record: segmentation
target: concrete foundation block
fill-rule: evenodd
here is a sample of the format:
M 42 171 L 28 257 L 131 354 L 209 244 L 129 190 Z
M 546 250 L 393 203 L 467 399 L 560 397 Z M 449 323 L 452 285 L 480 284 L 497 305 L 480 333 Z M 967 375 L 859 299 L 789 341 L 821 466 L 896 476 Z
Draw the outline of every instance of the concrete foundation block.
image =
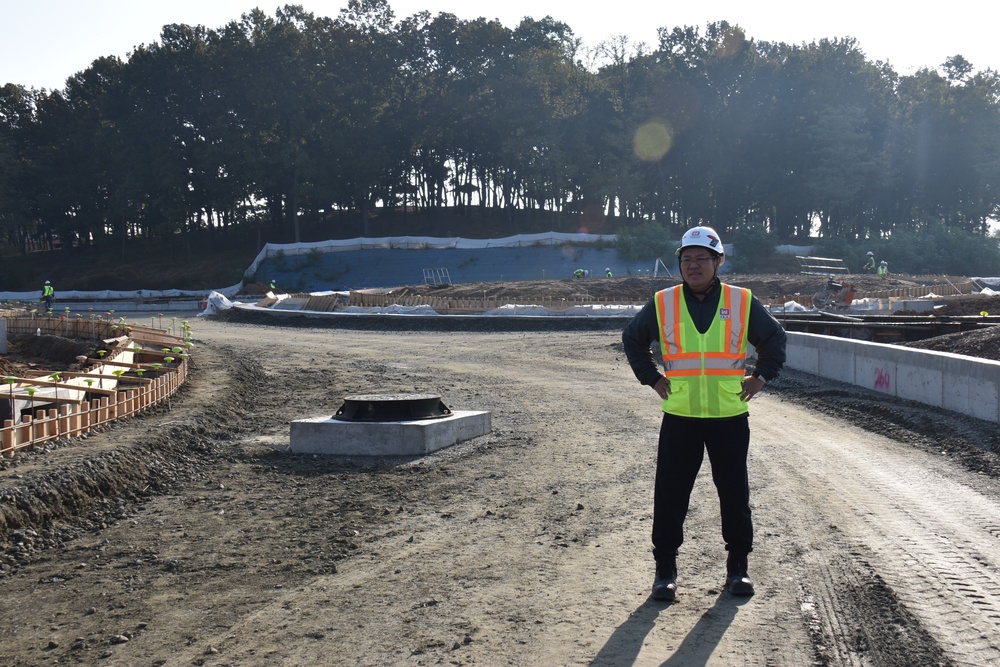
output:
M 487 411 L 452 411 L 451 415 L 441 418 L 407 421 L 385 422 L 355 422 L 338 420 L 330 418 L 311 418 L 291 422 L 291 452 L 309 454 L 380 456 L 419 456 L 489 433 L 491 429 L 491 413 Z

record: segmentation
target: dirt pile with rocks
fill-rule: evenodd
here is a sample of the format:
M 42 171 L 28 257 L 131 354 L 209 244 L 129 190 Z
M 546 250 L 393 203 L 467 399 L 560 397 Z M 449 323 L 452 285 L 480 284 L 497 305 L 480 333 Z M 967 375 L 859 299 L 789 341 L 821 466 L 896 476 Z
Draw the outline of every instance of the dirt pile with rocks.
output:
M 403 295 L 420 294 L 466 298 L 511 298 L 523 299 L 534 296 L 548 298 L 622 300 L 644 302 L 655 292 L 678 283 L 679 279 L 675 276 L 648 277 L 626 276 L 626 277 L 471 283 L 402 286 L 394 289 L 392 293 Z M 728 274 L 723 277 L 726 282 L 748 288 L 761 300 L 793 298 L 797 295 L 812 295 L 826 286 L 829 276 L 796 274 Z M 866 274 L 837 277 L 842 282 L 853 284 L 858 293 L 873 293 L 906 288 L 967 283 L 968 278 L 943 276 L 879 276 Z
M 589 299 L 643 304 L 656 291 L 677 284 L 677 277 L 631 277 L 530 281 L 404 286 L 393 291 L 401 295 L 430 295 L 460 298 L 492 298 L 526 302 L 533 298 L 579 300 Z M 756 297 L 766 302 L 774 300 L 792 300 L 801 295 L 811 296 L 825 287 L 829 277 L 791 274 L 751 275 L 730 274 L 724 277 L 727 282 L 749 288 Z M 1000 325 L 904 344 L 911 347 L 942 351 L 1000 361 Z M 964 285 L 969 278 L 954 276 L 884 276 L 858 274 L 842 277 L 842 282 L 853 284 L 859 296 L 916 287 Z M 1000 316 L 1000 296 L 989 296 L 976 293 L 934 298 L 943 305 L 925 314 L 929 317 L 979 317 L 983 313 Z

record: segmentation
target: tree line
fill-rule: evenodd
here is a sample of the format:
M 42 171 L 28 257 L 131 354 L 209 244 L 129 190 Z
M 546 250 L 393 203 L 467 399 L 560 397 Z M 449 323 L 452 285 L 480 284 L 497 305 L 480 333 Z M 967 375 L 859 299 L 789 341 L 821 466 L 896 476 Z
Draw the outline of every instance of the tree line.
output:
M 653 223 L 672 233 L 693 224 L 711 224 L 728 234 L 750 232 L 788 241 L 810 237 L 874 242 L 932 227 L 983 238 L 1000 214 L 1000 73 L 977 70 L 959 54 L 937 67 L 902 76 L 885 63 L 869 61 L 855 39 L 838 38 L 797 45 L 755 41 L 724 21 L 696 27 L 660 28 L 653 47 L 615 37 L 586 49 L 567 24 L 550 17 L 524 20 L 512 29 L 494 21 L 423 12 L 398 20 L 386 0 L 352 0 L 336 17 L 317 16 L 291 4 L 269 15 L 257 9 L 217 29 L 179 24 L 164 26 L 159 41 L 138 47 L 125 59 L 102 57 L 53 92 L 7 83 L 0 92 L 0 225 L 4 244 L 21 249 L 55 242 L 67 247 L 120 243 L 135 239 L 197 238 L 198 232 L 264 225 L 273 240 L 298 241 L 305 223 L 319 228 L 346 219 L 357 236 L 377 211 L 414 212 L 459 211 L 507 216 L 544 213 L 552 228 L 614 220 L 622 231 Z

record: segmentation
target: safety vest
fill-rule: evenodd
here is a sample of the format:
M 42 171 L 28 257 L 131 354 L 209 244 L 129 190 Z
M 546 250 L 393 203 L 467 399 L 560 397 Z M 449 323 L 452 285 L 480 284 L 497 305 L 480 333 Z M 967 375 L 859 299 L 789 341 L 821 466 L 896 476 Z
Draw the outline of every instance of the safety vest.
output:
M 664 372 L 670 383 L 670 392 L 662 404 L 663 411 L 678 416 L 713 418 L 736 416 L 748 412 L 747 403 L 740 398 L 746 365 L 748 324 L 751 301 L 751 290 L 722 284 L 717 313 L 704 335 L 698 331 L 686 305 L 682 287 L 677 286 L 655 293 L 655 302 Z
M 49 296 L 53 296 L 54 294 L 54 288 L 50 285 L 45 285 L 43 288 L 43 297 Z

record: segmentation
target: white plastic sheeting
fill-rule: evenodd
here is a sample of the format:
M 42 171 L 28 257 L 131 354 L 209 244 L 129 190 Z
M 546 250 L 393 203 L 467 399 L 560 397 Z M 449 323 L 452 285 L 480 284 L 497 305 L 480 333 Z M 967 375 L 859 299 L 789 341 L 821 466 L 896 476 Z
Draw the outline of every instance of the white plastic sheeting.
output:
M 641 306 L 629 305 L 585 304 L 572 306 L 565 309 L 553 309 L 531 304 L 510 304 L 476 315 L 478 317 L 513 317 L 536 316 L 583 317 L 631 317 L 639 312 Z M 324 317 L 336 315 L 380 315 L 384 314 L 416 316 L 438 316 L 438 312 L 428 305 L 417 305 L 411 306 L 394 305 L 380 308 L 367 308 L 352 306 L 341 308 L 334 312 L 319 311 L 295 310 L 296 314 Z M 207 316 L 233 308 L 265 312 L 279 310 L 284 310 L 274 306 L 266 307 L 234 302 L 214 291 L 207 299 L 207 308 L 197 316 Z M 464 317 L 461 315 L 449 315 L 453 318 Z

